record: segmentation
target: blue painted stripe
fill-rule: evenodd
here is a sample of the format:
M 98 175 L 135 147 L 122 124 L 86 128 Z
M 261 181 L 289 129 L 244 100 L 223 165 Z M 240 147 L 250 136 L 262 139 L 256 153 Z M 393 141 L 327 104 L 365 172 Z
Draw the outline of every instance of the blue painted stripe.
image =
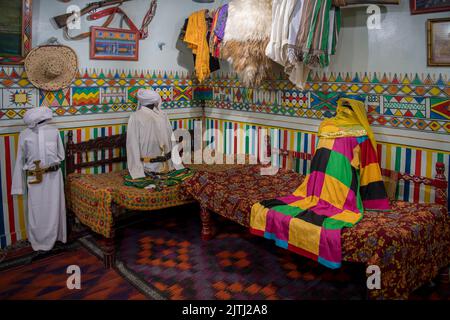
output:
M 405 173 L 408 173 L 408 175 L 411 171 L 411 150 L 410 148 L 406 148 L 405 151 Z M 409 201 L 410 189 L 410 182 L 406 181 L 404 183 L 404 197 L 403 195 L 404 201 Z
M 304 153 L 308 153 L 308 144 L 309 134 L 305 133 L 303 139 L 304 143 L 303 147 L 303 151 Z M 307 160 L 303 160 L 303 175 L 306 175 L 307 173 Z

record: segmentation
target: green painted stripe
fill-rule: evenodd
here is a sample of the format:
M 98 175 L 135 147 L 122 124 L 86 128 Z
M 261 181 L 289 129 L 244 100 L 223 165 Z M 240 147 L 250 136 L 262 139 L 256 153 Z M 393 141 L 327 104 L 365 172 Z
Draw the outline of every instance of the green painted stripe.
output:
M 296 151 L 300 152 L 301 150 L 301 144 L 302 136 L 301 132 L 297 132 L 297 140 Z M 300 164 L 301 160 L 300 159 L 296 159 L 296 163 L 295 168 L 296 172 L 300 172 Z
M 224 137 L 223 152 L 225 154 L 227 154 L 227 125 L 229 125 L 225 122 L 224 121 L 223 126 Z
M 250 136 L 249 136 L 251 132 L 250 133 L 249 125 L 246 125 L 245 128 L 245 135 L 246 133 L 245 140 L 245 154 L 250 154 L 250 150 L 249 146 L 250 140 Z

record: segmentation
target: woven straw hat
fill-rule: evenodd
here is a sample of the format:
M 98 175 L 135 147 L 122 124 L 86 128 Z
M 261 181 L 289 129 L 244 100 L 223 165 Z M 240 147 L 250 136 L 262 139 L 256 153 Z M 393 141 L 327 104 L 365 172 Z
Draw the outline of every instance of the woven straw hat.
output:
M 77 73 L 78 67 L 78 59 L 76 54 L 70 47 L 61 45 L 45 45 L 34 48 L 27 56 L 25 60 L 25 68 L 29 81 L 38 88 L 49 91 L 53 91 L 68 87 L 71 84 Z

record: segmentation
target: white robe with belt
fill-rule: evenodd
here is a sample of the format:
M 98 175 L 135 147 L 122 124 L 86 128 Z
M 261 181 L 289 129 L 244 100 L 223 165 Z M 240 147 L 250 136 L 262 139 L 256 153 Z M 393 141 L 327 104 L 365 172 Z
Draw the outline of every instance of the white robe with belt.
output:
M 163 168 L 163 162 L 153 163 L 143 163 L 141 160 L 142 157 L 150 157 L 152 158 L 163 155 L 160 147 L 163 147 L 165 154 L 172 151 L 172 139 L 173 131 L 169 120 L 165 112 L 156 107 L 153 110 L 146 107 L 144 107 L 131 114 L 128 122 L 127 133 L 127 164 L 131 177 L 134 179 L 145 177 L 145 171 L 156 172 L 161 172 Z M 173 170 L 174 166 L 171 160 L 167 160 L 169 170 Z M 175 166 L 176 170 L 184 167 L 182 166 Z
M 63 177 L 61 169 L 43 174 L 43 181 L 38 184 L 29 184 L 28 182 L 35 180 L 35 177 L 26 177 L 26 170 L 35 168 L 34 160 L 41 160 L 40 167 L 46 167 L 60 163 L 65 157 L 63 144 L 58 130 L 54 126 L 44 123 L 32 128 L 27 128 L 20 133 L 19 138 L 17 156 L 13 175 L 11 195 L 18 195 L 27 193 L 28 197 L 27 232 L 28 238 L 34 250 L 40 250 L 47 251 L 52 249 L 56 241 L 66 242 L 67 235 L 66 226 L 66 212 Z

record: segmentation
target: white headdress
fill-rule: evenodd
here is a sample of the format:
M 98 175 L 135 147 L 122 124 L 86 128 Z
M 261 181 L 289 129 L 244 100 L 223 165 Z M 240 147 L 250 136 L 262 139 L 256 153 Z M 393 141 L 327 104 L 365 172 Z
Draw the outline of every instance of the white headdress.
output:
M 51 109 L 47 107 L 35 107 L 33 108 L 28 110 L 25 114 L 23 118 L 24 121 L 26 125 L 30 128 L 34 128 L 39 122 L 47 120 L 51 120 L 53 116 L 52 113 Z
M 161 95 L 160 97 L 159 93 L 151 89 L 139 89 L 136 96 L 137 96 L 138 104 L 138 109 L 139 109 L 143 106 L 149 105 L 151 104 L 155 105 L 155 107 L 159 109 L 162 102 Z

